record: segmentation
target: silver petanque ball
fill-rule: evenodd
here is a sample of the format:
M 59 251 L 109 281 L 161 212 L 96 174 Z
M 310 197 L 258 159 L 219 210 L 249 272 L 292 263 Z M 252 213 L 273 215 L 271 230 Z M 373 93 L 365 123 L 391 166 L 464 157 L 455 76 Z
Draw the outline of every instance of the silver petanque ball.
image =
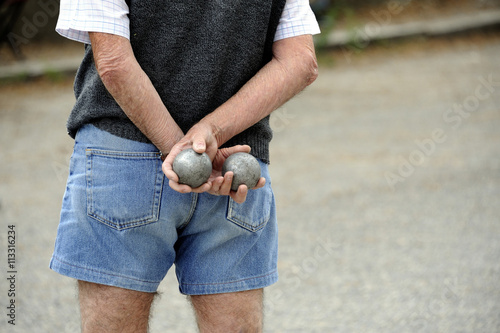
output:
M 173 164 L 173 170 L 179 178 L 179 183 L 188 185 L 193 188 L 199 187 L 207 181 L 211 174 L 212 170 L 212 164 L 209 156 L 205 153 L 200 154 L 191 149 L 182 150 L 175 158 Z
M 261 171 L 259 163 L 255 157 L 247 153 L 236 153 L 229 156 L 224 163 L 222 169 L 223 176 L 226 172 L 231 171 L 233 172 L 233 180 L 231 186 L 231 190 L 236 191 L 241 184 L 245 184 L 250 189 L 256 186 L 261 176 Z

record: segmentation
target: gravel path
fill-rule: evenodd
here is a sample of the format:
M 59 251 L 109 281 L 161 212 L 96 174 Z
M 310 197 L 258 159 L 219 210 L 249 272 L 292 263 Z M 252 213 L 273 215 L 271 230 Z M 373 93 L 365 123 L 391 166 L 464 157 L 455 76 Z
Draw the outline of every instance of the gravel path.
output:
M 464 43 L 449 44 L 445 47 L 401 53 L 387 51 L 369 52 L 351 62 L 339 58 L 334 68 L 323 68 L 315 84 L 272 116 L 276 132 L 272 145 L 271 168 L 280 221 L 280 282 L 266 291 L 266 332 L 473 332 L 494 333 L 500 331 L 500 98 L 499 40 L 476 44 Z M 65 120 L 73 102 L 71 81 L 56 83 L 34 82 L 12 87 L 0 86 L 0 209 L 2 262 L 0 272 L 1 332 L 76 332 L 79 326 L 75 282 L 48 270 L 48 263 L 51 256 L 72 141 L 64 131 Z M 178 293 L 175 278 L 171 271 L 160 287 L 162 296 L 155 304 L 151 332 L 196 332 L 191 309 L 185 298 Z M 7 225 L 16 225 L 16 326 L 8 325 L 7 236 Z

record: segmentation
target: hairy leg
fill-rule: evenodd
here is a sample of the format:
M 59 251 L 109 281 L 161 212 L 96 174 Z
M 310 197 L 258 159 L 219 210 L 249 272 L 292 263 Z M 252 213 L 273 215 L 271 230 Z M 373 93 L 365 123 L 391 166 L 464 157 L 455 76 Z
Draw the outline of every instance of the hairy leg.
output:
M 79 281 L 79 298 L 83 333 L 112 332 L 147 332 L 150 310 L 153 299 L 156 293 L 147 293 L 130 290 L 87 282 Z
M 233 293 L 191 296 L 191 301 L 195 310 L 198 325 L 200 332 L 212 332 L 210 333 L 221 332 L 227 333 L 236 332 L 262 332 L 263 328 L 263 289 L 253 290 Z

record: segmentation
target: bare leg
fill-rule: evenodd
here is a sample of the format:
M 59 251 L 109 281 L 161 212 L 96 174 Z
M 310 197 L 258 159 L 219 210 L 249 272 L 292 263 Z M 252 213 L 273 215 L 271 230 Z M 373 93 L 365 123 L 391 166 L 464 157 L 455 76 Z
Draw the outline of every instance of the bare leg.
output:
M 86 282 L 79 280 L 79 298 L 83 333 L 112 332 L 147 332 L 150 309 L 155 293 L 149 293 L 141 292 Z
M 240 332 L 262 332 L 263 328 L 263 289 L 262 289 L 241 292 L 209 295 L 191 296 L 191 300 L 196 314 L 199 330 L 203 333 L 207 332 L 214 333 L 219 332 L 223 333 Z

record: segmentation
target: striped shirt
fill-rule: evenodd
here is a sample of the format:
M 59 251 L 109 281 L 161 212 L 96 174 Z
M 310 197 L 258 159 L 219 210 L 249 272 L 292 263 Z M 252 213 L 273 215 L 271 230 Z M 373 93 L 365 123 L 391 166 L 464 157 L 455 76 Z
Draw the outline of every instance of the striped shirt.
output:
M 90 44 L 88 32 L 100 32 L 114 34 L 130 39 L 129 20 L 128 16 L 129 10 L 125 0 L 60 0 L 60 12 L 55 30 L 61 35 L 67 38 L 80 42 Z M 308 34 L 316 34 L 320 33 L 319 25 L 310 7 L 308 0 L 287 0 L 274 39 L 275 41 L 296 36 Z

